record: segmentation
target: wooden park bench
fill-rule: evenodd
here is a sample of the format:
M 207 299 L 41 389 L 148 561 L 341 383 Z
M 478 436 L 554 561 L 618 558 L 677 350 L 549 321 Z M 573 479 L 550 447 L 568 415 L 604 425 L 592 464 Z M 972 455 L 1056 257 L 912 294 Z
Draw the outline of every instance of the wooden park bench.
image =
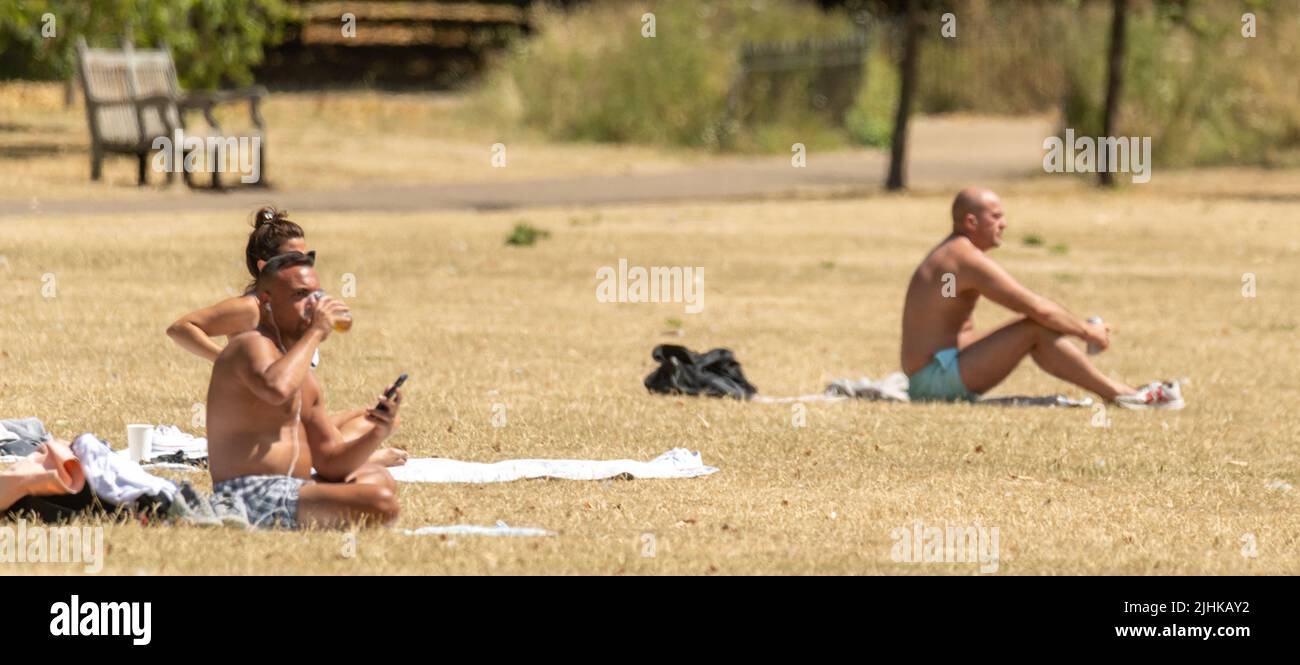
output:
M 253 129 L 241 136 L 259 137 L 260 185 L 265 185 L 265 135 L 259 104 L 268 91 L 260 85 L 238 90 L 184 93 L 179 85 L 173 60 L 168 49 L 138 50 L 125 40 L 121 50 L 89 48 L 82 37 L 77 42 L 78 73 L 84 97 L 91 142 L 91 179 L 100 180 L 104 155 L 111 153 L 135 155 L 138 161 L 138 185 L 147 185 L 148 160 L 156 138 L 164 137 L 172 142 L 179 127 L 187 136 L 195 136 L 206 142 L 209 137 L 227 138 L 213 114 L 219 104 L 248 100 Z M 186 123 L 186 113 L 197 110 L 202 112 L 208 126 L 205 132 L 192 132 Z M 212 172 L 212 187 L 220 190 L 220 173 L 205 161 Z M 167 174 L 168 182 L 173 182 L 175 170 L 182 170 L 182 164 L 174 164 Z M 190 172 L 183 172 L 187 185 L 194 187 Z

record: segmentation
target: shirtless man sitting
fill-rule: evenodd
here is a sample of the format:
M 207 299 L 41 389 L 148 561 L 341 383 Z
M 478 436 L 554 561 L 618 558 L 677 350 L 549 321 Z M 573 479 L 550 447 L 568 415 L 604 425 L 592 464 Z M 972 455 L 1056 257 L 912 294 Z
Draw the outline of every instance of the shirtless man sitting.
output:
M 906 296 L 902 324 L 901 365 L 909 380 L 909 395 L 914 400 L 974 400 L 1003 381 L 1027 355 L 1047 373 L 1099 395 L 1104 400 L 1129 408 L 1183 408 L 1179 384 L 1155 382 L 1138 389 L 1110 379 L 1096 368 L 1081 350 L 1067 340 L 1073 336 L 1104 350 L 1109 346 L 1109 327 L 1083 321 L 1055 303 L 1025 288 L 985 253 L 1000 245 L 1006 222 L 999 197 L 988 189 L 968 188 L 958 193 L 952 207 L 953 232 L 929 253 L 912 276 Z M 970 317 L 981 295 L 1021 315 L 1000 327 L 978 335 Z
M 400 392 L 381 400 L 365 416 L 375 426 L 352 440 L 345 440 L 328 415 L 319 383 L 309 368 L 314 351 L 330 336 L 335 322 L 348 311 L 343 303 L 327 296 L 317 300 L 313 294 L 320 288 L 311 256 L 295 251 L 272 258 L 262 270 L 255 288 L 262 314 L 259 328 L 233 336 L 214 362 L 207 400 L 207 428 L 214 503 L 230 502 L 243 505 L 253 526 L 340 528 L 357 522 L 388 523 L 396 518 L 399 510 L 394 479 L 383 467 L 366 461 L 394 429 L 401 400 Z

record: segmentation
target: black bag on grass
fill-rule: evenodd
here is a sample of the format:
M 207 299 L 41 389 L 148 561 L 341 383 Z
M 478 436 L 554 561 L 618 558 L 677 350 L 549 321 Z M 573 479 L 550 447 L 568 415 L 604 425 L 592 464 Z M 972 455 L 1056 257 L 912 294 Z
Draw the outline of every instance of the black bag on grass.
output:
M 748 399 L 758 391 L 744 376 L 740 365 L 730 350 L 723 348 L 714 349 L 702 354 L 695 353 L 684 347 L 675 345 L 659 345 L 652 351 L 652 358 L 661 365 L 644 379 L 644 384 L 650 392 L 668 394 L 703 395 L 715 397 L 729 396 L 738 399 Z
M 96 518 L 105 514 L 105 509 L 92 492 L 88 482 L 77 494 L 42 496 L 23 496 L 4 511 L 4 519 L 9 520 L 25 519 L 32 516 L 36 522 L 47 523 L 58 523 L 80 518 Z

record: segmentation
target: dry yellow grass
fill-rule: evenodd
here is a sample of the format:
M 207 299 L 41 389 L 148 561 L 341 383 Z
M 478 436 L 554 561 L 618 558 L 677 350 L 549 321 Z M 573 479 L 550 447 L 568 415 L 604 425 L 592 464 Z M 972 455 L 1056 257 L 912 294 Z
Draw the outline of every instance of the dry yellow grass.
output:
M 398 93 L 372 91 L 335 91 L 318 93 L 271 93 L 261 110 L 268 128 L 266 177 L 277 190 L 352 189 L 368 183 L 399 184 L 442 184 L 486 181 L 506 182 L 571 176 L 654 173 L 719 159 L 697 153 L 646 147 L 584 144 L 555 145 L 514 127 L 493 127 L 491 119 L 475 111 L 465 95 Z M 136 161 L 130 156 L 109 156 L 104 163 L 103 181 L 89 180 L 89 141 L 84 108 L 80 101 L 65 109 L 60 84 L 0 82 L 0 191 L 0 200 L 31 197 L 49 200 L 64 198 L 126 199 L 165 192 L 179 197 L 187 194 L 184 184 L 166 185 L 163 174 L 150 173 L 151 188 L 136 189 Z M 246 105 L 222 106 L 218 116 L 226 131 L 238 134 L 250 127 Z M 492 168 L 492 145 L 505 142 L 510 169 Z M 189 120 L 203 130 L 202 115 L 193 113 Z
M 1239 172 L 1176 176 L 1114 194 L 1030 182 L 1007 192 L 1008 244 L 994 255 L 1027 283 L 1082 314 L 1101 313 L 1116 329 L 1114 346 L 1098 362 L 1129 382 L 1188 376 L 1185 412 L 1109 412 L 1110 428 L 1091 427 L 1093 411 L 844 403 L 809 405 L 806 428 L 792 427 L 792 406 L 651 396 L 641 386 L 653 344 L 676 341 L 697 349 L 729 345 L 765 395 L 798 394 L 842 376 L 881 376 L 897 367 L 899 309 L 910 269 L 945 231 L 946 196 L 399 215 L 314 214 L 303 217 L 326 287 L 338 292 L 344 272 L 356 275 L 356 328 L 325 343 L 320 374 L 335 407 L 364 405 L 402 370 L 411 374 L 399 443 L 414 453 L 483 461 L 524 457 L 649 458 L 680 444 L 699 451 L 721 473 L 692 480 L 587 482 L 537 481 L 484 486 L 404 485 L 399 529 L 431 524 L 507 522 L 556 530 L 557 538 L 415 538 L 384 530 L 361 531 L 355 558 L 345 558 L 339 533 L 254 533 L 115 525 L 107 530 L 107 573 L 367 574 L 510 573 L 975 573 L 975 566 L 895 563 L 889 531 L 915 522 L 999 527 L 1002 574 L 1294 574 L 1300 571 L 1299 491 L 1269 488 L 1273 481 L 1300 485 L 1297 339 L 1300 237 L 1295 231 L 1294 173 Z M 245 213 L 4 219 L 0 270 L 0 416 L 40 416 L 61 437 L 92 430 L 121 447 L 128 422 L 188 424 L 206 389 L 207 365 L 172 346 L 162 331 L 175 316 L 239 288 Z M 595 271 L 621 258 L 635 265 L 692 265 L 705 267 L 705 310 L 689 316 L 680 304 L 601 304 L 594 299 Z M 998 392 L 1070 392 L 1026 362 Z M 532 249 L 503 246 L 506 231 L 521 219 L 553 233 Z M 0 566 L 4 573 L 69 572 L 71 566 Z M 983 304 L 976 324 L 992 326 L 1006 313 Z M 1257 275 L 1258 297 L 1242 297 L 1242 274 Z M 491 427 L 495 403 L 508 405 L 506 428 Z M 655 535 L 656 557 L 642 557 L 642 534 Z M 683 321 L 683 337 L 664 336 L 670 317 Z M 1257 558 L 1240 554 L 1248 533 L 1258 544 Z M 1021 243 L 1029 232 L 1043 237 L 1042 248 Z M 49 273 L 57 290 L 43 297 Z

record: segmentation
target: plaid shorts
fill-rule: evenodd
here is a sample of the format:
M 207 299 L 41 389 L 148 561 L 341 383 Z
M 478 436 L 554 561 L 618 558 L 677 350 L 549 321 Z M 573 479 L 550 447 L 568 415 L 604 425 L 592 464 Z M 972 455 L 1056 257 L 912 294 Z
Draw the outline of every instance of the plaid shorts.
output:
M 249 521 L 254 527 L 298 529 L 298 513 L 299 493 L 306 480 L 282 475 L 248 475 L 214 483 L 213 494 L 225 494 L 242 501 L 246 508 Z

